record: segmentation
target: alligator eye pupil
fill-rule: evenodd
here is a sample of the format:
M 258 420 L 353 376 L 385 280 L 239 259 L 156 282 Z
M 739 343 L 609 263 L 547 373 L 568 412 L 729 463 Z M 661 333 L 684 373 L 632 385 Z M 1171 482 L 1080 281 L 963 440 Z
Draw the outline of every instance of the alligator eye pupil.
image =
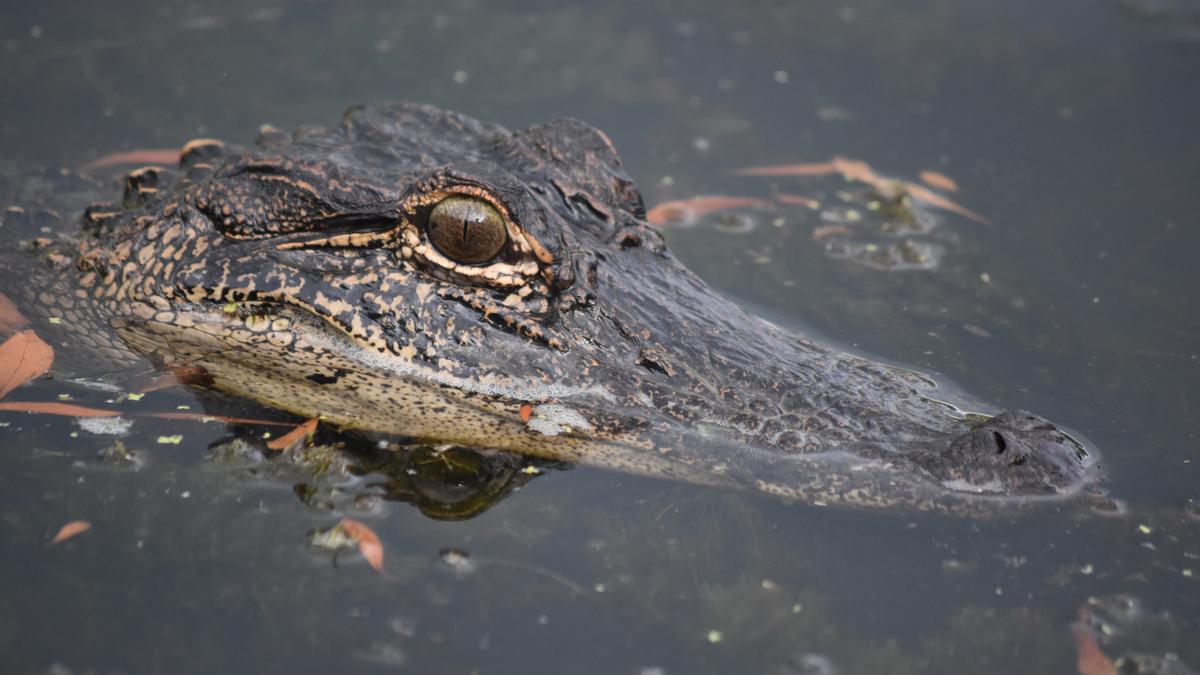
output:
M 482 264 L 494 259 L 501 251 L 507 241 L 507 229 L 503 218 L 495 207 L 483 200 L 468 196 L 451 196 L 438 203 L 430 213 L 427 228 L 428 238 L 441 253 L 456 262 L 467 264 Z

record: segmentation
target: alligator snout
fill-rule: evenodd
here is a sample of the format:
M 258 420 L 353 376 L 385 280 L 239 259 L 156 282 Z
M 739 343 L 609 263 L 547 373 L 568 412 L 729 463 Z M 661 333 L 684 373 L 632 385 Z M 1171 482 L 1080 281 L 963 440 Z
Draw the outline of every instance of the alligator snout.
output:
M 924 455 L 921 463 L 939 480 L 948 486 L 960 490 L 985 493 L 992 492 L 1013 495 L 1043 495 L 1068 493 L 1086 481 L 1089 464 L 1088 453 L 1080 443 L 1045 419 L 1025 411 L 1008 411 L 995 416 L 952 438 L 938 455 Z

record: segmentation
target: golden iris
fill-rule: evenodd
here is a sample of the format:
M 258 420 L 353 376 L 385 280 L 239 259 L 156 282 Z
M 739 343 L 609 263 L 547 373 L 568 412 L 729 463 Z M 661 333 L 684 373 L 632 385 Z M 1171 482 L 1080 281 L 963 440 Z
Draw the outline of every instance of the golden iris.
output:
M 504 219 L 494 205 L 478 198 L 461 195 L 448 197 L 437 204 L 429 214 L 427 229 L 429 239 L 442 254 L 458 263 L 469 264 L 481 264 L 491 261 L 500 253 L 507 241 L 508 234 Z

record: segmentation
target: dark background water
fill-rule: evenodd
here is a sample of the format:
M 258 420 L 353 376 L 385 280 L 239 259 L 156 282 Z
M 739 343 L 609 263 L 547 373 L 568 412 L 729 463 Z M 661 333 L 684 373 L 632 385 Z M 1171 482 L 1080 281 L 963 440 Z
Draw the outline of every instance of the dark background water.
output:
M 441 523 L 390 501 L 363 511 L 305 506 L 292 491 L 299 468 L 259 468 L 255 472 L 203 460 L 207 447 L 228 433 L 221 425 L 136 422 L 124 441 L 142 456 L 139 470 L 115 469 L 96 460 L 109 441 L 58 419 L 3 413 L 0 446 L 0 672 L 819 672 L 825 658 L 838 672 L 1073 672 L 1075 654 L 1068 625 L 1087 597 L 1116 592 L 1132 593 L 1171 619 L 1143 639 L 1149 652 L 1179 651 L 1197 667 L 1196 645 L 1181 638 L 1200 621 L 1200 7 L 1183 1 L 849 3 L 130 2 L 7 6 L 0 12 L 0 159 L 30 166 L 77 166 L 109 152 L 176 145 L 198 135 L 247 142 L 261 123 L 283 127 L 331 120 L 358 100 L 420 99 L 517 128 L 560 115 L 579 116 L 608 131 L 651 204 L 698 194 L 746 194 L 772 187 L 727 171 L 750 164 L 820 161 L 837 154 L 869 160 L 879 171 L 914 178 L 922 168 L 951 174 L 964 190 L 956 197 L 994 222 L 947 221 L 957 243 L 936 272 L 890 273 L 829 259 L 805 227 L 762 223 L 747 234 L 707 221 L 667 236 L 678 254 L 709 281 L 778 321 L 806 327 L 863 352 L 937 372 L 976 396 L 1006 408 L 1029 408 L 1082 432 L 1099 449 L 1110 491 L 1130 506 L 1118 518 L 1081 515 L 1067 508 L 983 522 L 844 512 L 583 469 L 549 474 L 476 519 Z M 370 523 L 384 541 L 388 567 L 382 576 L 351 554 L 338 559 L 307 545 L 307 531 L 332 525 L 344 510 Z M 68 520 L 86 518 L 94 529 L 61 546 L 46 542 Z M 200 407 L 185 391 L 148 395 L 146 405 Z M 468 551 L 474 569 L 456 572 L 438 554 L 448 546 Z M 69 383 L 42 382 L 30 394 L 87 396 Z M 164 434 L 183 434 L 179 445 L 156 442 Z

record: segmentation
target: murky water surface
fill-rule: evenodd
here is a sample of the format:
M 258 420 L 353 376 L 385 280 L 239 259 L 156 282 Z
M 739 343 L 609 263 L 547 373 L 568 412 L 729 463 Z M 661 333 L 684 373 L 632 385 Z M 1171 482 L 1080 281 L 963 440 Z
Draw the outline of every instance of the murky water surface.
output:
M 1179 658 L 1200 669 L 1195 630 L 1200 618 L 1200 438 L 1200 331 L 1196 181 L 1200 167 L 1200 6 L 1186 0 L 1069 2 L 633 3 L 558 4 L 309 2 L 25 4 L 0 11 L 0 160 L 7 166 L 78 166 L 111 152 L 175 146 L 200 135 L 249 142 L 258 126 L 332 121 L 351 102 L 386 99 L 424 100 L 517 128 L 561 115 L 582 117 L 609 132 L 651 205 L 698 195 L 821 195 L 823 207 L 837 201 L 838 182 L 733 176 L 739 166 L 824 161 L 835 155 L 867 160 L 878 172 L 914 181 L 924 169 L 954 177 L 961 189 L 952 198 L 989 219 L 989 225 L 943 212 L 934 234 L 909 237 L 941 251 L 934 270 L 882 270 L 827 253 L 844 236 L 819 209 L 773 207 L 715 214 L 666 231 L 675 252 L 710 282 L 781 324 L 808 329 L 859 351 L 925 369 L 1000 407 L 1032 409 L 1081 433 L 1100 451 L 1110 493 L 1128 505 L 1125 515 L 1104 517 L 1067 507 L 983 521 L 846 512 L 593 470 L 549 471 L 473 519 L 432 519 L 413 506 L 405 468 L 337 480 L 317 479 L 304 467 L 237 453 L 229 438 L 257 439 L 263 430 L 137 418 L 120 440 L 137 462 L 99 458 L 117 440 L 67 418 L 0 412 L 0 670 L 7 673 L 291 672 L 634 673 L 1069 673 L 1078 667 L 1071 623 L 1082 615 L 1107 657 Z M 308 543 L 347 514 L 377 531 L 387 558 L 380 574 L 353 552 L 335 556 Z M 20 390 L 22 400 L 71 400 L 102 405 L 115 395 L 49 379 Z M 204 402 L 178 387 L 123 404 L 151 410 L 202 410 Z M 47 543 L 63 522 L 88 519 L 92 530 L 60 544 Z M 260 418 L 270 412 L 225 402 L 223 410 Z

